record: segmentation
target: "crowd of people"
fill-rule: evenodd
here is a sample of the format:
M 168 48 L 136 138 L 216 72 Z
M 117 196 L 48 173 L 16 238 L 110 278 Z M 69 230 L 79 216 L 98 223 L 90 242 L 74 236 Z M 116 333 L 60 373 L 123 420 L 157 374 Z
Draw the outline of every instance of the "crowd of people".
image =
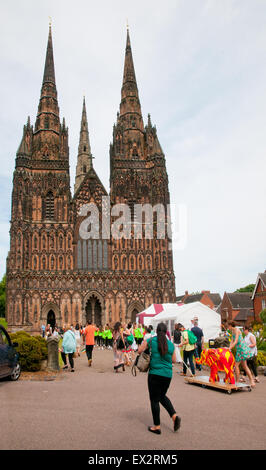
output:
M 125 370 L 125 366 L 129 366 L 133 364 L 139 345 L 146 339 L 150 337 L 154 334 L 152 325 L 148 327 L 140 324 L 134 323 L 123 324 L 118 322 L 113 326 L 107 324 L 103 327 L 102 325 L 95 325 L 88 321 L 86 325 L 83 326 L 78 323 L 75 325 L 66 325 L 62 327 L 47 325 L 42 325 L 42 335 L 46 340 L 50 337 L 56 337 L 63 339 L 62 345 L 60 349 L 61 356 L 64 363 L 63 369 L 68 369 L 67 360 L 67 355 L 69 359 L 69 364 L 72 372 L 74 372 L 74 358 L 80 356 L 81 352 L 85 352 L 88 360 L 88 366 L 91 367 L 92 363 L 92 357 L 94 348 L 101 350 L 112 350 L 114 354 L 114 370 L 116 373 L 120 372 L 120 369 Z
M 125 371 L 125 367 L 133 364 L 139 348 L 143 342 L 156 335 L 152 325 L 146 326 L 141 324 L 116 322 L 113 326 L 108 324 L 104 326 L 92 324 L 88 321 L 86 327 L 79 324 L 60 327 L 48 325 L 42 325 L 42 335 L 46 340 L 49 336 L 62 337 L 63 341 L 61 349 L 61 356 L 64 363 L 64 368 L 68 368 L 66 361 L 68 355 L 70 368 L 74 372 L 74 357 L 80 356 L 81 352 L 86 352 L 89 368 L 92 364 L 92 357 L 94 348 L 101 350 L 112 350 L 114 355 L 114 373 Z M 190 329 L 186 329 L 181 323 L 176 323 L 172 335 L 166 330 L 166 338 L 174 344 L 176 361 L 183 366 L 180 375 L 186 376 L 188 370 L 191 376 L 195 376 L 197 370 L 201 370 L 201 365 L 196 363 L 196 358 L 200 358 L 204 343 L 204 333 L 196 316 L 191 321 Z M 252 328 L 247 325 L 244 329 L 244 338 L 234 322 L 222 325 L 223 333 L 230 338 L 230 349 L 235 348 L 236 360 L 235 370 L 236 374 L 236 381 L 245 381 L 244 377 L 240 375 L 240 366 L 253 387 L 259 381 L 256 364 L 257 349 L 255 336 L 252 332 Z M 190 339 L 191 331 L 194 336 L 194 343 Z
M 148 374 L 148 388 L 153 422 L 153 426 L 148 426 L 148 431 L 157 434 L 161 434 L 160 417 L 160 404 L 166 409 L 173 423 L 174 433 L 180 428 L 181 419 L 177 414 L 172 403 L 166 394 L 171 383 L 173 372 L 173 364 L 178 363 L 183 365 L 180 374 L 186 376 L 188 369 L 191 375 L 195 377 L 195 369 L 201 370 L 201 366 L 195 360 L 201 356 L 201 352 L 205 348 L 203 331 L 198 322 L 198 318 L 194 317 L 191 321 L 190 329 L 186 329 L 181 323 L 175 325 L 172 336 L 163 322 L 159 324 L 155 332 L 152 326 L 146 326 L 134 323 L 123 324 L 117 321 L 113 326 L 107 324 L 103 327 L 94 325 L 89 321 L 86 326 L 77 325 L 69 325 L 63 328 L 52 327 L 49 325 L 42 327 L 43 335 L 46 339 L 50 336 L 62 337 L 61 356 L 64 364 L 63 369 L 68 369 L 67 356 L 71 372 L 74 372 L 74 357 L 80 356 L 81 352 L 86 352 L 89 368 L 92 364 L 94 348 L 112 350 L 114 363 L 113 368 L 115 373 L 124 372 L 126 367 L 134 363 L 135 357 L 143 352 L 149 352 L 151 357 Z M 257 351 L 256 338 L 250 327 L 246 326 L 244 330 L 244 337 L 235 322 L 231 321 L 223 325 L 224 335 L 230 339 L 229 350 L 234 348 L 236 383 L 246 380 L 240 374 L 240 365 L 249 380 L 252 387 L 259 382 L 256 364 Z

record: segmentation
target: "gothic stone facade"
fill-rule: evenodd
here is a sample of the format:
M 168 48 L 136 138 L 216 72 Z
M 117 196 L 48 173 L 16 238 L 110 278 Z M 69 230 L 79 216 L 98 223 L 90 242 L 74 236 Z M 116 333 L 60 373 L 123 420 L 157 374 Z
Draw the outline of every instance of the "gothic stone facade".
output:
M 113 141 L 110 147 L 110 193 L 106 191 L 93 167 L 86 112 L 85 99 L 83 103 L 74 195 L 71 196 L 69 166 L 68 131 L 64 120 L 60 121 L 55 75 L 51 28 L 49 32 L 41 95 L 34 129 L 29 120 L 24 127 L 22 140 L 17 152 L 13 183 L 10 237 L 10 249 L 7 259 L 7 319 L 10 330 L 24 329 L 36 333 L 40 333 L 40 325 L 48 323 L 60 325 L 79 322 L 83 324 L 89 319 L 98 324 L 134 320 L 136 313 L 154 303 L 175 302 L 175 282 L 171 246 L 167 235 L 162 239 L 157 238 L 145 239 L 126 238 L 118 239 L 113 238 L 85 239 L 80 236 L 80 226 L 87 216 L 82 211 L 83 204 L 96 203 L 102 221 L 102 197 L 110 197 L 110 208 L 119 203 L 126 204 L 132 209 L 131 216 L 133 221 L 133 204 L 162 204 L 166 207 L 170 201 L 165 160 L 157 135 L 156 129 L 148 116 L 148 124 L 144 127 L 128 31 L 120 109 L 113 132 Z M 100 222 L 100 234 L 103 228 Z

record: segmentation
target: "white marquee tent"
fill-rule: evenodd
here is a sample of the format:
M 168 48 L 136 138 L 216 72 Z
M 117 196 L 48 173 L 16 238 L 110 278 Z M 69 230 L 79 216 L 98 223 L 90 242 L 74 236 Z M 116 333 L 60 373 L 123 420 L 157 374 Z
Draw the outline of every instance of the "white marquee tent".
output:
M 149 322 L 153 327 L 156 330 L 158 323 L 163 322 L 167 324 L 168 330 L 172 335 L 175 323 L 181 323 L 186 329 L 191 327 L 191 320 L 196 316 L 198 319 L 198 326 L 203 330 L 205 342 L 218 336 L 221 330 L 221 318 L 220 314 L 200 302 L 194 302 L 189 304 L 185 304 L 180 306 L 176 304 L 162 304 L 164 308 L 162 312 L 151 318 L 149 318 Z
M 169 312 L 173 310 L 174 312 L 178 304 L 170 304 L 166 303 L 164 304 L 152 304 L 147 308 L 143 311 L 138 313 L 136 316 L 136 322 L 144 325 L 147 326 L 151 324 L 150 319 L 151 321 L 151 317 L 153 317 L 165 311 Z M 182 305 L 184 304 L 179 304 Z

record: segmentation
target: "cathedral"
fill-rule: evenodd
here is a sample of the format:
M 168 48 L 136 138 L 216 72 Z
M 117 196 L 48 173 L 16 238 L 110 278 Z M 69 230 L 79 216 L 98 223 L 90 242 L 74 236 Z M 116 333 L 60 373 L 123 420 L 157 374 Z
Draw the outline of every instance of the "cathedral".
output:
M 34 127 L 29 118 L 24 126 L 22 139 L 17 151 L 13 179 L 10 237 L 10 248 L 7 258 L 6 317 L 10 332 L 22 329 L 34 333 L 40 333 L 40 326 L 47 323 L 60 326 L 78 323 L 84 324 L 89 320 L 98 325 L 109 323 L 134 321 L 137 313 L 154 303 L 176 302 L 171 239 L 167 230 L 164 236 L 158 236 L 158 223 L 161 218 L 166 226 L 167 208 L 170 203 L 165 157 L 149 114 L 146 127 L 144 124 L 139 97 L 129 33 L 127 29 L 125 57 L 120 107 L 113 130 L 113 138 L 110 148 L 110 187 L 108 193 L 94 169 L 89 137 L 85 97 L 83 101 L 74 191 L 71 195 L 69 163 L 68 130 L 64 119 L 60 120 L 55 74 L 51 26 L 50 25 L 40 98 Z M 154 213 L 150 227 L 152 236 L 143 236 L 145 225 L 145 214 L 141 221 L 137 238 L 133 230 L 135 219 L 135 207 L 162 205 L 165 209 L 165 216 Z M 106 212 L 110 214 L 110 223 L 117 221 L 124 207 L 128 208 L 130 221 L 129 230 L 116 233 L 109 228 Z M 98 224 L 90 218 L 90 207 L 95 207 L 99 216 Z

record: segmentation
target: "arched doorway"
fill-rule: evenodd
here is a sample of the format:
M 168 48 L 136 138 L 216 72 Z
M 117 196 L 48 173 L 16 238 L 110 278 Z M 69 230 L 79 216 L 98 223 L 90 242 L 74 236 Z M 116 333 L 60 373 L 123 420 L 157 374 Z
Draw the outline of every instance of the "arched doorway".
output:
M 49 324 L 50 325 L 53 330 L 56 324 L 56 319 L 55 314 L 53 310 L 49 310 L 49 311 L 47 315 L 47 324 Z
M 136 315 L 144 310 L 144 307 L 140 301 L 136 300 L 130 304 L 130 305 L 127 312 L 127 317 L 126 321 L 129 321 L 135 323 L 136 321 Z
M 87 301 L 85 310 L 86 312 L 86 321 L 89 321 L 99 326 L 102 324 L 102 307 L 100 302 L 98 298 L 94 295 L 92 295 Z
M 134 324 L 136 321 L 136 317 L 137 313 L 139 313 L 137 309 L 136 308 L 134 309 L 133 310 L 131 314 L 131 320 Z

